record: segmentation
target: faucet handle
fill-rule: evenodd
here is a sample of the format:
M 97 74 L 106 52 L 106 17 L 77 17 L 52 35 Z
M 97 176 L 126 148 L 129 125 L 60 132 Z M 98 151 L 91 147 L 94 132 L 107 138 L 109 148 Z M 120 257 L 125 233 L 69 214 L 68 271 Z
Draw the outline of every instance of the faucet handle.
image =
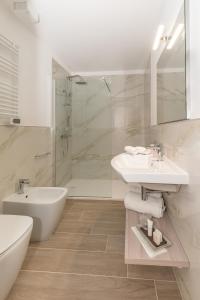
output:
M 24 192 L 24 186 L 25 184 L 28 185 L 30 184 L 30 180 L 28 179 L 19 179 L 18 183 L 16 185 L 16 190 L 18 194 L 23 194 Z
M 149 146 L 153 149 L 160 149 L 161 148 L 161 144 L 157 143 L 153 144 L 152 144 Z
M 19 179 L 19 183 L 24 184 L 30 184 L 30 180 L 28 179 Z

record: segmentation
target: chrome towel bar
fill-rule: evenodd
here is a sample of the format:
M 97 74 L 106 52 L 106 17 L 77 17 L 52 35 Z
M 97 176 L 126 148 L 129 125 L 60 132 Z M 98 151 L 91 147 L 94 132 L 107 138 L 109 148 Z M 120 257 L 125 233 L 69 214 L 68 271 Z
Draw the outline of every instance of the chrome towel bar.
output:
M 35 159 L 41 158 L 47 156 L 51 154 L 51 152 L 46 152 L 44 153 L 35 155 L 34 158 Z

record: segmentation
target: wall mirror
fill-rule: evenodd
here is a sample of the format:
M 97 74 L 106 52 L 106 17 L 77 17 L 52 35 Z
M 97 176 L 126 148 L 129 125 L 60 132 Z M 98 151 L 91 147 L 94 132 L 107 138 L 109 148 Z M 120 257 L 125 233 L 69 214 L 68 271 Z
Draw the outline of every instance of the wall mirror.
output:
M 183 5 L 180 10 L 170 35 L 162 38 L 165 40 L 165 46 L 163 50 L 159 60 L 157 64 L 157 120 L 158 124 L 172 122 L 187 119 L 186 86 L 186 45 L 185 6 Z

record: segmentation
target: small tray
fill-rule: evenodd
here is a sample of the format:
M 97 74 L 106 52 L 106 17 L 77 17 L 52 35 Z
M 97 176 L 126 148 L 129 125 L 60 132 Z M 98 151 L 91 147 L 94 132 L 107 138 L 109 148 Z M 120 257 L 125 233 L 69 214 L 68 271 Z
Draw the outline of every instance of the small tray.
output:
M 167 237 L 163 235 L 163 239 L 162 243 L 158 246 L 153 240 L 153 236 L 151 237 L 148 236 L 148 232 L 147 227 L 143 227 L 142 225 L 138 225 L 136 226 L 141 233 L 145 239 L 149 244 L 152 248 L 154 250 L 158 250 L 172 246 L 172 244 L 168 239 Z M 154 232 L 156 228 L 153 228 L 153 232 Z

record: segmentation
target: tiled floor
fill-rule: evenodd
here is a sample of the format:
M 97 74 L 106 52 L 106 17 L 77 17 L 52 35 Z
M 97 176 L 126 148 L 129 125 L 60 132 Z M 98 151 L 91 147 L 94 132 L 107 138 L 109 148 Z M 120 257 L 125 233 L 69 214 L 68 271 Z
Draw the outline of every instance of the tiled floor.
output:
M 68 200 L 65 209 L 62 219 L 55 233 L 49 240 L 44 242 L 31 244 L 22 269 L 14 286 L 7 300 L 101 300 L 181 300 L 181 296 L 177 287 L 173 273 L 170 268 L 153 267 L 129 265 L 124 265 L 124 239 L 125 217 L 125 210 L 122 202 L 108 201 L 104 201 Z

